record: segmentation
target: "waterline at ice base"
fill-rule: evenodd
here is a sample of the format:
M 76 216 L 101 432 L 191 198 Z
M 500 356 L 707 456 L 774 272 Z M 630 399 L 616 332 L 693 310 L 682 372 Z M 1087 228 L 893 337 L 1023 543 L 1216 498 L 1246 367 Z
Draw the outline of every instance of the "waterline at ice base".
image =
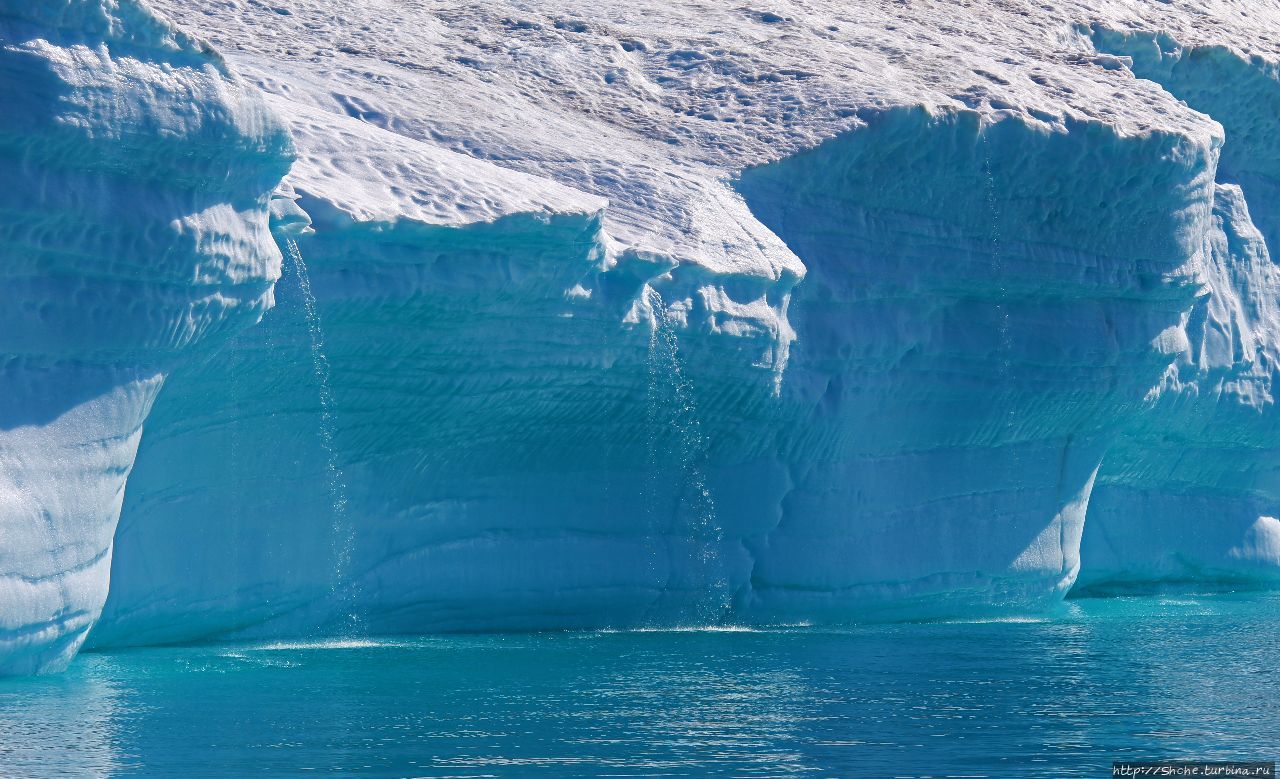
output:
M 559 663 L 558 647 L 524 635 L 655 637 L 730 652 L 738 632 L 801 669 L 827 668 L 812 635 L 943 642 L 941 625 L 1063 625 L 1071 643 L 1096 648 L 1118 621 L 1280 627 L 1280 6 L 1274 2 L 770 3 L 0 0 L 0 676 L 50 675 L 72 668 L 66 685 L 97 685 L 134 647 L 196 645 L 137 657 L 210 657 L 208 646 L 408 647 L 417 669 L 432 641 L 457 634 L 518 634 Z M 1011 633 L 1028 652 L 1051 645 L 1059 628 L 954 628 Z

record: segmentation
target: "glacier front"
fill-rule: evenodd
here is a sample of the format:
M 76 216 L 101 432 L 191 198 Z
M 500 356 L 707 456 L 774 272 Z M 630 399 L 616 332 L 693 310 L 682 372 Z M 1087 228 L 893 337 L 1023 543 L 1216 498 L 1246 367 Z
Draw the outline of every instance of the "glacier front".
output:
M 97 617 L 111 565 L 110 596 L 88 641 L 95 647 L 325 633 L 838 622 L 1042 613 L 1068 595 L 1172 581 L 1257 586 L 1280 581 L 1277 419 L 1272 389 L 1280 340 L 1277 281 L 1280 43 L 1264 32 L 1280 12 L 1217 0 L 1198 13 L 1097 0 L 1015 10 L 998 3 L 769 3 L 767 8 L 548 3 L 474 6 L 225 2 L 101 3 L 41 14 L 0 7 L 4 79 L 18 85 L 47 125 L 11 127 L 8 157 L 24 183 L 11 191 L 5 317 L 4 461 L 7 593 L 0 612 L 12 634 L 0 671 L 47 670 L 66 662 Z
M 102 609 L 107 593 L 113 534 L 145 417 L 165 378 L 183 357 L 204 350 L 260 317 L 270 304 L 281 257 L 268 231 L 267 198 L 290 162 L 289 139 L 258 93 L 237 80 L 213 51 L 130 0 L 50 3 L 0 2 L 0 84 L 6 102 L 0 130 L 0 407 L 0 672 L 21 673 L 61 669 L 76 652 Z

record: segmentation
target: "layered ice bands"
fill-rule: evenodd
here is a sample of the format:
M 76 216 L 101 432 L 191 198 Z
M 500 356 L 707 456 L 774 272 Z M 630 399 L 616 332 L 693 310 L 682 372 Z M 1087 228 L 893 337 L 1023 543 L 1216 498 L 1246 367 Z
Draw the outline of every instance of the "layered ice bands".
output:
M 1275 582 L 1280 565 L 1274 377 L 1280 341 L 1275 245 L 1280 235 L 1276 10 L 1213 0 L 1193 14 L 1164 3 L 786 3 L 369 3 L 150 0 L 215 45 L 254 86 L 237 81 L 221 58 L 132 2 L 0 2 L 0 79 L 8 110 L 0 124 L 0 268 L 0 531 L 0 670 L 54 669 L 73 653 L 98 612 L 112 566 L 111 595 L 90 641 L 101 646 L 293 634 L 814 622 L 1021 613 L 1048 608 L 1068 593 L 1171 580 Z
M 790 290 L 708 267 L 680 268 L 670 259 L 618 249 L 601 228 L 607 201 L 541 178 L 508 170 L 332 114 L 274 99 L 298 139 L 300 158 L 289 179 L 313 224 L 286 266 L 273 311 L 210 362 L 175 372 L 158 404 L 131 483 L 119 539 L 120 558 L 150 561 L 116 566 L 110 605 L 92 641 L 106 645 L 225 636 L 363 630 L 525 629 L 706 621 L 719 618 L 730 598 L 726 565 L 745 571 L 741 547 L 718 522 L 753 522 L 733 500 L 718 508 L 709 500 L 708 463 L 716 457 L 738 463 L 757 442 L 777 399 L 776 359 L 790 335 L 776 332 L 774 309 Z M 737 471 L 732 485 L 755 497 L 748 473 Z
M 762 540 L 751 582 L 762 611 L 776 619 L 797 614 L 839 619 L 881 608 L 898 617 L 1038 608 L 1063 596 L 1081 566 L 1078 551 L 1095 477 L 1109 447 L 1170 361 L 1156 346 L 1162 333 L 1180 323 L 1196 297 L 1195 274 L 1205 257 L 1218 139 L 1208 125 L 1199 137 L 1155 132 L 1125 137 L 1104 124 L 1083 120 L 1052 129 L 1014 119 L 993 122 L 978 114 L 902 109 L 866 116 L 867 126 L 791 158 L 744 173 L 738 186 L 754 211 L 809 267 L 789 310 L 797 333 L 783 399 L 797 407 L 796 423 L 779 428 L 779 456 L 793 475 L 776 527 Z
M 168 371 L 181 358 L 256 320 L 269 305 L 280 256 L 268 233 L 266 197 L 287 168 L 288 139 L 256 95 L 230 76 L 219 58 L 132 1 L 0 2 L 0 89 L 5 105 L 0 125 L 0 355 L 0 674 L 58 670 L 76 653 L 107 595 L 113 533 L 145 417 Z

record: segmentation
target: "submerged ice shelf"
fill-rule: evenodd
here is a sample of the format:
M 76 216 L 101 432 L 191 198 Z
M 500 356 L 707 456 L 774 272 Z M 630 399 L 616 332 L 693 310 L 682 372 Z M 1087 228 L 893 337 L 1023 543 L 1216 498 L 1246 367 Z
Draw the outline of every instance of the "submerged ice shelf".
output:
M 371 15 L 300 0 L 282 13 L 251 3 L 73 1 L 40 13 L 0 0 L 0 82 L 53 72 L 21 93 L 47 125 L 13 126 L 0 158 L 20 175 L 9 203 L 3 348 L 0 521 L 13 541 L 0 551 L 0 671 L 56 669 L 72 655 L 110 596 L 89 640 L 95 646 L 363 632 L 817 622 L 1038 612 L 1078 586 L 1097 591 L 1144 582 L 1212 578 L 1254 584 L 1280 580 L 1277 418 L 1271 385 L 1280 346 L 1280 288 L 1271 255 L 1278 234 L 1280 46 L 1233 2 L 1212 2 L 1196 21 L 1175 10 L 1069 2 L 1021 16 L 995 3 L 961 13 L 942 3 L 692 10 L 684 6 L 401 8 Z M 164 11 L 214 42 L 221 55 L 156 18 Z

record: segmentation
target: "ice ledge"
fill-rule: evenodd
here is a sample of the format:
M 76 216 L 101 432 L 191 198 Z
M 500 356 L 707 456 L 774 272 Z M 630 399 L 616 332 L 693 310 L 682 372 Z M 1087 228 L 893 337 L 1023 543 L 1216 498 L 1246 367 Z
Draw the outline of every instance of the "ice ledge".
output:
M 287 122 L 299 154 L 287 180 L 314 203 L 311 217 L 324 223 L 324 229 L 339 229 L 345 224 L 380 223 L 391 226 L 400 221 L 437 226 L 458 226 L 493 221 L 512 214 L 597 215 L 607 207 L 607 200 L 541 177 L 512 170 L 397 134 L 348 116 L 328 112 L 270 94 L 267 103 Z

